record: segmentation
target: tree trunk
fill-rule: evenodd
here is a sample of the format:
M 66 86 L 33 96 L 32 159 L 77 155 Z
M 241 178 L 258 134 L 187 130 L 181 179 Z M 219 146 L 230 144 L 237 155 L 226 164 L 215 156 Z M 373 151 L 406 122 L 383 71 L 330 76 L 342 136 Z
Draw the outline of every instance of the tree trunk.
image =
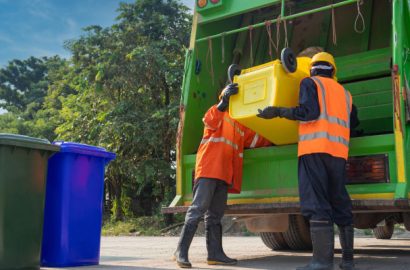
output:
M 114 208 L 115 221 L 123 221 L 124 219 L 124 213 L 122 205 L 122 185 L 121 181 L 115 181 L 115 188 L 114 186 L 115 192 L 114 196 L 115 202 L 115 210 Z

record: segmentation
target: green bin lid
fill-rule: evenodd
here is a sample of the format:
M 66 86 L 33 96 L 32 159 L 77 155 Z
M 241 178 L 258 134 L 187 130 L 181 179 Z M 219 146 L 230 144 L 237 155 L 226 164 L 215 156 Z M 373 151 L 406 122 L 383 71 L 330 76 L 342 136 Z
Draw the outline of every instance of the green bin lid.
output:
M 0 148 L 2 145 L 20 147 L 33 149 L 50 151 L 54 152 L 58 152 L 60 149 L 60 147 L 55 145 L 50 144 L 50 142 L 46 139 L 35 138 L 23 135 L 14 134 L 0 133 Z

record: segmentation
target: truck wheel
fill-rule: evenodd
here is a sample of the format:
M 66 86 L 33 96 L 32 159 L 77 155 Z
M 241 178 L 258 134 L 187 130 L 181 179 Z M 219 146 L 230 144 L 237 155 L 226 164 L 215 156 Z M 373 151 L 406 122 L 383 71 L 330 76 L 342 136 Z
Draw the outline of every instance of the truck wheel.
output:
M 389 222 L 385 222 L 387 223 L 383 226 L 378 226 L 372 230 L 376 239 L 391 239 L 392 236 L 394 231 L 394 223 Z
M 302 215 L 289 215 L 289 227 L 287 231 L 283 233 L 284 238 L 288 246 L 293 250 L 308 250 L 312 249 L 311 237 L 308 223 L 305 220 Z
M 259 234 L 264 244 L 269 248 L 273 250 L 288 250 L 289 248 L 284 238 L 282 233 L 278 232 L 263 232 Z

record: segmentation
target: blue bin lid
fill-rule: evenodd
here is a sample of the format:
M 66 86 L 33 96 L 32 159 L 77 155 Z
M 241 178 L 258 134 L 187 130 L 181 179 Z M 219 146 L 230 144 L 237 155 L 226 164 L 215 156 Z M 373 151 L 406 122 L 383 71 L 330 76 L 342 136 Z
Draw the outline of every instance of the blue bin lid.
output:
M 105 148 L 101 147 L 78 143 L 72 142 L 56 141 L 52 144 L 60 146 L 60 152 L 73 153 L 86 155 L 91 156 L 101 157 L 110 160 L 112 160 L 116 158 L 116 154 L 111 152 L 108 152 Z

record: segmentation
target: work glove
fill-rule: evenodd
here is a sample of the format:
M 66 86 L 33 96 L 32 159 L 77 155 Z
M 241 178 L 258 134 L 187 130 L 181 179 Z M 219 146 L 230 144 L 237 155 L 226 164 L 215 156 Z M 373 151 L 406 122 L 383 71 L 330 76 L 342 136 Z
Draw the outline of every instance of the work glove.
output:
M 257 118 L 258 117 L 266 119 L 271 119 L 277 117 L 279 117 L 280 113 L 279 107 L 271 106 L 267 106 L 269 107 L 265 107 L 263 110 L 259 109 L 258 110 Z
M 272 106 L 267 106 L 269 107 L 265 107 L 263 110 L 259 109 L 258 110 L 257 118 L 258 117 L 266 119 L 271 119 L 276 117 L 280 117 L 285 118 L 291 120 L 295 120 L 295 118 L 293 112 L 293 108 L 288 108 Z
M 238 84 L 236 83 L 232 83 L 228 85 L 222 90 L 222 92 L 220 102 L 218 103 L 217 108 L 220 111 L 225 112 L 229 105 L 229 98 L 233 95 L 237 94 L 238 92 Z

